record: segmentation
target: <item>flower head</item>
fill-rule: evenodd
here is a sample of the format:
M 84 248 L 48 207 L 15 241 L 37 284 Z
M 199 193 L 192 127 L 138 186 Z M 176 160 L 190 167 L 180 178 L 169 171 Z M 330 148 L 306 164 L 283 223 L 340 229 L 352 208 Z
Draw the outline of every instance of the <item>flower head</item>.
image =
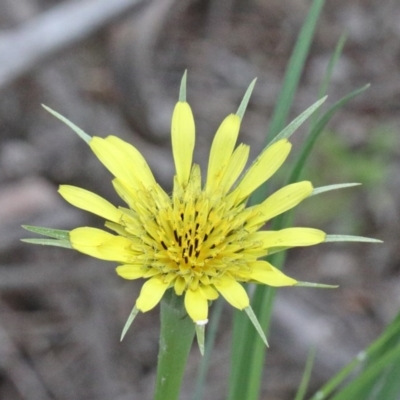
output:
M 221 295 L 234 307 L 241 310 L 249 308 L 249 298 L 241 282 L 252 282 L 275 286 L 289 286 L 298 283 L 261 258 L 276 251 L 292 247 L 313 245 L 323 242 L 326 235 L 320 230 L 308 228 L 291 228 L 278 231 L 259 231 L 264 224 L 272 218 L 292 208 L 312 193 L 313 187 L 309 181 L 298 182 L 280 189 L 259 205 L 245 207 L 249 196 L 278 170 L 289 154 L 291 145 L 287 139 L 281 139 L 266 148 L 243 175 L 250 148 L 242 144 L 236 147 L 241 120 L 240 114 L 229 114 L 221 124 L 212 143 L 209 159 L 206 182 L 202 185 L 200 167 L 192 162 L 195 139 L 195 124 L 190 106 L 182 96 L 173 112 L 171 129 L 173 154 L 176 172 L 172 194 L 168 195 L 157 183 L 146 161 L 135 147 L 114 136 L 89 138 L 87 143 L 102 163 L 115 177 L 112 182 L 116 191 L 126 204 L 126 207 L 117 207 L 95 194 L 77 187 L 62 185 L 58 192 L 72 205 L 98 215 L 106 220 L 105 226 L 114 233 L 84 226 L 73 230 L 68 234 L 72 248 L 96 258 L 119 262 L 116 273 L 124 279 L 145 279 L 136 304 L 137 310 L 145 312 L 155 307 L 170 287 L 179 296 L 184 296 L 184 303 L 188 314 L 197 325 L 205 324 L 208 319 L 208 303 Z

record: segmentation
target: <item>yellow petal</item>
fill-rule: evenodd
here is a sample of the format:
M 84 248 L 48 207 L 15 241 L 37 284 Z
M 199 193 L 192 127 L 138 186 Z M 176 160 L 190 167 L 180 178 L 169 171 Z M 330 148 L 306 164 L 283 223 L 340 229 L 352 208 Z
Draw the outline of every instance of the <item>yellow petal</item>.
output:
M 304 181 L 288 185 L 277 191 L 270 196 L 262 203 L 254 207 L 253 211 L 255 216 L 246 223 L 247 228 L 263 223 L 289 210 L 297 205 L 311 194 L 313 190 L 313 186 L 309 181 Z
M 208 316 L 208 302 L 199 289 L 195 290 L 188 289 L 186 292 L 184 301 L 187 312 L 191 319 L 195 322 L 200 322 L 204 323 L 207 322 Z
M 130 260 L 136 255 L 130 248 L 131 244 L 130 240 L 120 236 L 116 236 L 96 228 L 82 227 L 70 231 L 70 240 L 73 248 L 83 253 L 99 259 L 114 261 L 120 261 L 125 262 Z
M 142 181 L 145 182 L 140 174 L 140 168 L 137 168 L 135 164 L 138 160 L 134 158 L 132 159 L 127 153 L 124 148 L 116 144 L 111 140 L 109 138 L 105 139 L 98 137 L 93 137 L 89 144 L 92 150 L 107 169 L 117 178 L 127 183 L 135 189 L 142 189 Z
M 169 282 L 164 282 L 159 276 L 155 276 L 147 281 L 143 285 L 139 296 L 136 302 L 136 306 L 140 311 L 145 312 L 149 311 L 153 308 L 159 303 L 169 286 Z
M 219 296 L 218 292 L 211 286 L 209 285 L 204 285 L 200 284 L 199 287 L 199 289 L 204 297 L 208 300 L 216 300 Z
M 130 280 L 138 279 L 143 277 L 146 271 L 144 270 L 143 265 L 124 264 L 126 265 L 121 265 L 116 268 L 116 271 L 118 275 L 125 279 Z
M 278 141 L 263 151 L 250 167 L 234 192 L 239 191 L 238 201 L 246 198 L 276 172 L 286 159 L 291 149 L 291 144 L 285 139 L 283 139 Z
M 112 184 L 113 184 L 115 190 L 122 200 L 124 200 L 129 206 L 129 207 L 133 209 L 136 197 L 139 195 L 137 191 L 126 183 L 126 182 L 120 179 L 117 178 L 112 180 Z
M 258 262 L 248 263 L 251 268 L 250 278 L 261 283 L 276 287 L 287 286 L 292 286 L 296 284 L 297 280 L 289 277 L 273 266 L 269 263 L 265 261 L 256 261 Z
M 92 213 L 102 217 L 110 221 L 119 222 L 122 215 L 121 211 L 119 210 L 109 202 L 98 195 L 84 189 L 68 185 L 61 185 L 58 190 L 61 196 L 68 202 L 76 207 Z
M 321 230 L 310 228 L 301 228 L 297 227 L 295 228 L 289 228 L 276 231 L 268 231 L 258 232 L 252 235 L 248 238 L 255 241 L 259 241 L 262 243 L 262 247 L 266 249 L 276 247 L 286 247 L 309 246 L 321 243 L 325 240 L 326 234 Z
M 192 112 L 188 103 L 179 101 L 176 105 L 173 113 L 171 127 L 171 133 L 173 154 L 178 182 L 185 187 L 188 181 L 191 169 L 193 153 L 195 141 L 195 126 Z
M 237 115 L 231 114 L 226 117 L 220 126 L 214 138 L 210 152 L 207 177 L 206 190 L 211 191 L 215 189 L 221 179 L 223 174 L 227 167 L 232 155 L 240 129 L 240 117 Z
M 249 299 L 247 294 L 245 290 L 242 285 L 232 278 L 223 277 L 220 281 L 216 280 L 213 280 L 214 286 L 229 303 L 234 307 L 241 310 L 249 306 Z
M 130 161 L 129 167 L 133 168 L 135 174 L 139 179 L 145 188 L 155 185 L 156 183 L 155 179 L 152 173 L 150 168 L 145 159 L 142 155 L 135 147 L 119 138 L 115 136 L 108 136 L 105 140 L 109 143 L 114 144 L 119 150 L 125 154 Z
M 220 183 L 220 187 L 223 194 L 227 193 L 238 178 L 242 172 L 247 162 L 249 154 L 249 146 L 242 144 L 236 148 L 230 159 L 227 167 L 224 173 Z
M 186 287 L 186 282 L 184 278 L 180 276 L 179 275 L 175 281 L 174 286 L 175 293 L 179 296 L 182 295 Z

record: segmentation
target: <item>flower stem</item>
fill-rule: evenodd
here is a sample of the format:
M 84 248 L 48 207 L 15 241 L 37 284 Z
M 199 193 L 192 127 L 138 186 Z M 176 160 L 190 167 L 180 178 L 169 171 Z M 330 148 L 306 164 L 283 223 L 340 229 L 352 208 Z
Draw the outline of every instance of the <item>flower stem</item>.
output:
M 171 288 L 165 295 L 161 303 L 161 330 L 156 383 L 154 400 L 177 400 L 179 396 L 181 384 L 185 368 L 186 362 L 194 337 L 195 327 L 193 321 L 188 317 L 183 304 L 183 296 L 176 296 Z

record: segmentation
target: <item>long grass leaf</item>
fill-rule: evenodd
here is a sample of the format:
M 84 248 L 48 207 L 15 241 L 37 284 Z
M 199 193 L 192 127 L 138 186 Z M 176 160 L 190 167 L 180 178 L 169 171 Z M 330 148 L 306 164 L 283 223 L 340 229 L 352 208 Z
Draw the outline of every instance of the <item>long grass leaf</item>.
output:
M 265 346 L 249 322 L 241 315 L 236 315 L 232 344 L 232 363 L 235 368 L 231 373 L 229 384 L 229 400 L 254 400 L 258 399 L 260 389 L 262 369 L 265 356 Z M 321 0 L 313 0 L 309 12 L 303 25 L 289 62 L 282 87 L 267 134 L 267 143 L 271 140 L 283 129 L 290 111 L 292 104 L 310 47 L 314 34 L 315 28 L 325 1 Z M 264 310 L 260 323 L 268 335 L 268 322 L 270 318 L 275 289 L 266 287 L 262 292 L 255 290 L 260 294 L 252 299 L 256 315 L 260 316 L 260 307 Z M 262 303 L 266 296 L 267 300 Z
M 393 341 L 397 341 L 400 336 L 400 312 L 391 323 L 387 327 L 381 335 L 365 350 L 361 352 L 348 364 L 343 368 L 334 376 L 320 389 L 312 396 L 310 400 L 324 400 L 346 380 L 352 375 L 356 368 L 358 368 L 364 363 L 368 361 L 373 364 L 377 361 L 384 352 L 394 347 L 392 345 Z
M 340 37 L 335 47 L 334 51 L 329 60 L 325 74 L 318 91 L 318 99 L 324 96 L 327 94 L 329 85 L 331 80 L 334 68 L 339 60 L 339 59 L 342 54 L 343 49 L 346 41 L 347 36 L 344 32 Z M 311 117 L 311 127 L 313 127 L 319 116 L 320 112 L 318 109 Z
M 353 91 L 339 100 L 327 111 L 323 115 L 314 126 L 306 140 L 305 144 L 303 145 L 292 172 L 288 181 L 288 183 L 292 183 L 299 180 L 305 164 L 314 146 L 316 141 L 321 134 L 328 123 L 339 109 L 343 108 L 348 102 L 368 89 L 371 86 L 368 84 Z
M 294 49 L 290 58 L 280 94 L 278 98 L 276 107 L 268 131 L 268 141 L 274 138 L 278 132 L 282 130 L 286 123 L 298 85 L 311 44 L 319 17 L 321 11 L 325 2 L 324 0 L 314 0 L 311 6 L 306 19 L 303 25 Z
M 364 371 L 360 375 L 334 396 L 333 395 L 332 400 L 364 399 L 371 390 L 370 388 L 377 377 L 382 370 L 394 362 L 400 362 L 400 343 L 390 352 L 388 352 Z M 382 398 L 382 400 L 387 400 L 386 398 Z
M 312 370 L 314 363 L 316 353 L 316 349 L 312 348 L 309 352 L 304 372 L 302 378 L 301 382 L 297 391 L 296 396 L 294 400 L 304 400 L 304 399 L 308 386 L 311 376 Z

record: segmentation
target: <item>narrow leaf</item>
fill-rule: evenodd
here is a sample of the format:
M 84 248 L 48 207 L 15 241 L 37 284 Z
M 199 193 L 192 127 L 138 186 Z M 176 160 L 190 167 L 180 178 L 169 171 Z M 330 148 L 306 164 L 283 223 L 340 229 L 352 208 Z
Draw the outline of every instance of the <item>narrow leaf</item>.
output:
M 268 136 L 272 139 L 283 128 L 292 105 L 294 96 L 296 92 L 301 75 L 303 71 L 304 67 L 314 35 L 315 29 L 322 9 L 325 2 L 324 0 L 314 0 L 311 5 L 308 14 L 299 34 L 288 64 L 283 84 L 278 98 L 277 103 L 269 128 Z
M 71 128 L 74 132 L 78 134 L 78 136 L 82 139 L 87 143 L 91 142 L 92 137 L 90 136 L 65 117 L 53 110 L 47 106 L 42 104 L 43 108 L 44 108 L 50 113 L 58 119 L 64 123 Z
M 257 339 L 246 318 L 241 318 L 243 313 L 237 312 L 235 318 L 235 330 L 233 338 L 232 363 L 231 376 L 229 380 L 229 389 L 228 400 L 255 400 L 260 398 L 259 394 L 265 357 L 265 347 L 261 340 Z M 311 44 L 320 13 L 324 4 L 324 0 L 313 0 L 306 19 L 299 34 L 286 71 L 284 80 L 268 131 L 267 144 L 285 126 L 293 101 Z M 270 287 L 266 290 L 258 286 L 252 300 L 256 311 L 260 318 L 260 322 L 267 333 L 268 330 L 275 290 Z M 252 196 L 252 204 L 257 204 L 265 199 L 265 189 L 259 189 L 256 196 Z M 279 252 L 277 256 L 284 254 Z
M 121 335 L 120 340 L 121 342 L 124 338 L 128 330 L 135 318 L 139 311 L 136 307 L 136 304 L 135 304 L 126 322 Z
M 353 91 L 339 100 L 330 108 L 325 112 L 312 129 L 305 143 L 302 147 L 301 152 L 299 156 L 296 161 L 291 174 L 289 178 L 288 183 L 293 183 L 298 181 L 304 168 L 306 162 L 316 142 L 316 141 L 323 131 L 325 127 L 338 110 L 345 106 L 352 99 L 362 93 L 369 88 L 369 84 Z
M 333 53 L 330 58 L 329 62 L 322 81 L 318 91 L 318 98 L 323 97 L 327 93 L 330 81 L 331 81 L 333 70 L 341 56 L 346 39 L 346 34 L 342 34 L 339 39 L 337 43 Z M 319 116 L 320 110 L 319 110 L 313 114 L 312 119 L 311 125 L 313 128 Z
M 389 352 L 387 352 L 372 364 L 367 367 L 359 376 L 342 389 L 335 395 L 332 398 L 332 400 L 361 399 L 366 398 L 362 394 L 363 388 L 369 383 L 374 382 L 380 373 L 386 368 L 394 363 L 399 363 L 400 359 L 400 343 Z M 370 394 L 370 389 L 367 393 Z
M 308 358 L 307 359 L 305 368 L 302 379 L 297 392 L 294 400 L 303 400 L 305 396 L 311 376 L 312 370 L 314 363 L 316 353 L 316 349 L 314 346 L 309 352 Z
M 393 343 L 397 343 L 400 331 L 400 312 L 386 328 L 379 338 L 377 339 L 369 346 L 364 350 L 357 354 L 355 358 L 334 376 L 319 390 L 312 396 L 310 400 L 324 400 L 339 387 L 351 376 L 354 376 L 354 371 L 361 368 L 363 363 L 368 365 L 373 365 L 381 358 L 383 354 L 387 354 L 386 348 L 389 346 L 389 352 L 391 352 L 393 348 Z
M 247 90 L 246 91 L 244 96 L 238 109 L 236 113 L 240 118 L 242 120 L 248 104 L 250 98 L 256 82 L 257 78 L 255 78 L 250 84 Z
M 330 191 L 335 190 L 351 187 L 358 186 L 362 184 L 360 183 L 347 183 L 345 184 L 337 184 L 329 185 L 321 187 L 315 188 L 314 189 L 310 195 L 310 197 L 315 195 Z

